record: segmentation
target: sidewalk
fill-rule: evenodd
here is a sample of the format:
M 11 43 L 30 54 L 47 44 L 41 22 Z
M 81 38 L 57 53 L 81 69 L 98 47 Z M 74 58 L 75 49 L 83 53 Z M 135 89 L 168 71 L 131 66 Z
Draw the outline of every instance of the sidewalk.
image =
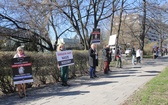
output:
M 121 69 L 112 68 L 113 72 L 112 72 L 108 75 L 101 74 L 100 73 L 99 78 L 94 79 L 90 79 L 89 76 L 84 76 L 77 79 L 73 80 L 70 81 L 71 86 L 69 87 L 63 87 L 59 84 L 50 85 L 41 89 L 34 90 L 30 91 L 27 92 L 29 96 L 22 99 L 21 99 L 16 95 L 11 96 L 4 98 L 0 98 L 0 105 L 122 105 L 127 98 L 132 95 L 135 91 L 144 86 L 147 82 L 158 74 L 167 66 L 168 58 L 167 56 L 153 60 L 153 59 L 144 60 L 142 65 L 137 65 L 134 67 L 130 66 L 132 65 L 127 65 L 127 66 Z

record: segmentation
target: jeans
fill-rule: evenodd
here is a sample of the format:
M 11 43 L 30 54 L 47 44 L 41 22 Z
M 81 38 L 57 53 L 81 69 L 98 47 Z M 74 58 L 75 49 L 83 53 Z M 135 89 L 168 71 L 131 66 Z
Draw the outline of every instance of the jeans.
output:
M 96 67 L 94 67 L 90 66 L 90 78 L 93 78 L 95 75 L 96 77 L 95 72 Z
M 132 64 L 135 65 L 134 60 L 135 62 L 135 55 L 132 55 Z

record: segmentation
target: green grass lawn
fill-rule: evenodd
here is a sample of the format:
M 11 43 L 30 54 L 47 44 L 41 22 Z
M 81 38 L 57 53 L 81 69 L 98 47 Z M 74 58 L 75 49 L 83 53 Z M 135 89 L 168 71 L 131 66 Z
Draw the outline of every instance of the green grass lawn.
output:
M 151 55 L 143 55 L 143 58 L 153 58 L 153 57 L 152 53 Z
M 154 78 L 149 82 L 141 89 L 138 91 L 126 101 L 124 105 L 168 105 L 168 67 L 163 71 L 158 76 Z

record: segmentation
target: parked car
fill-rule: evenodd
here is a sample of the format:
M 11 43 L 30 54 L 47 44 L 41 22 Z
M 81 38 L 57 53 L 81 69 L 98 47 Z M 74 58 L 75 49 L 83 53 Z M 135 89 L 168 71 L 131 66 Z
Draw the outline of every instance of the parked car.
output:
M 131 49 L 126 49 L 125 52 L 126 56 L 129 56 L 131 52 Z

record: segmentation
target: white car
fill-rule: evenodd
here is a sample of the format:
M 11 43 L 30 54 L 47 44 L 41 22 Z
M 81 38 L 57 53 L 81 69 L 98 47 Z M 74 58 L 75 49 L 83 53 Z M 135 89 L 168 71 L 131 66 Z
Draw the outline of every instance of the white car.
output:
M 131 51 L 131 49 L 126 49 L 125 52 L 126 56 L 130 55 Z

